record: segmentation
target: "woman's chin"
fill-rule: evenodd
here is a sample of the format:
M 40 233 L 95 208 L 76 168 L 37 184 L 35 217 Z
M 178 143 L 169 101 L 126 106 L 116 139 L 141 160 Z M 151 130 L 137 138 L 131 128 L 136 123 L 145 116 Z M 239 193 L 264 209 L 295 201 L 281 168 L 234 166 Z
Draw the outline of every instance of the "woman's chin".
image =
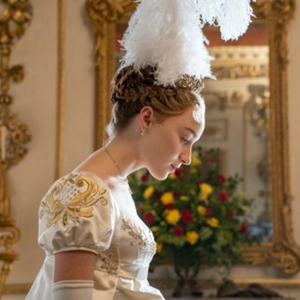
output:
M 168 177 L 169 173 L 167 172 L 162 172 L 160 173 L 156 172 L 152 172 L 149 170 L 150 173 L 152 177 L 156 179 L 157 180 L 162 181 L 164 180 Z

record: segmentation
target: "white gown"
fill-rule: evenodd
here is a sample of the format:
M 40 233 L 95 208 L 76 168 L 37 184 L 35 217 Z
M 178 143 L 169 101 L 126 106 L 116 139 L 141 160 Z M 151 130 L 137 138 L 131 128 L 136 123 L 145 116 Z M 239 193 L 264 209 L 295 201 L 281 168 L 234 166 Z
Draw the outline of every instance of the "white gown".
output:
M 54 254 L 63 251 L 81 250 L 94 252 L 97 256 L 94 272 L 94 279 L 93 300 L 164 300 L 160 291 L 150 286 L 147 279 L 149 264 L 156 251 L 156 245 L 152 232 L 137 215 L 135 204 L 132 198 L 121 199 L 122 193 L 118 194 L 110 192 L 108 186 L 96 175 L 86 172 L 73 172 L 61 178 L 54 183 L 42 200 L 39 213 L 39 245 L 45 250 L 46 256 L 44 263 L 25 300 L 52 300 L 52 289 L 54 262 Z

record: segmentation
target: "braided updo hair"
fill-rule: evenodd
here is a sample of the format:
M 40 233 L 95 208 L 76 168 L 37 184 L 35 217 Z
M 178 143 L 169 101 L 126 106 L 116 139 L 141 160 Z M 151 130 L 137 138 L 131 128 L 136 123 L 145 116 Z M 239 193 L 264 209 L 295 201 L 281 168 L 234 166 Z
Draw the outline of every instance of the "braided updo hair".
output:
M 156 84 L 155 74 L 156 68 L 149 66 L 137 71 L 131 66 L 128 66 L 121 69 L 116 75 L 113 81 L 113 89 L 111 97 L 111 101 L 113 104 L 112 115 L 111 120 L 107 128 L 107 132 L 109 136 L 113 133 L 120 132 L 126 128 L 132 118 L 139 113 L 144 106 L 149 106 L 153 108 L 157 122 L 163 122 L 166 118 L 184 113 L 187 109 L 193 105 L 198 104 L 203 107 L 199 102 L 202 101 L 201 96 L 197 97 L 197 94 L 187 89 L 182 88 L 178 86 L 164 86 Z

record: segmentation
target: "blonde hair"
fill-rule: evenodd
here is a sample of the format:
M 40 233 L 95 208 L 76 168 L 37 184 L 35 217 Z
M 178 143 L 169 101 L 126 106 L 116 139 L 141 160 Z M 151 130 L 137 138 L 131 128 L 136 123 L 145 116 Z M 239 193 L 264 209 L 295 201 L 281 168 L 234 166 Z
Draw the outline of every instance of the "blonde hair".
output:
M 199 122 L 204 122 L 204 103 L 201 97 L 196 93 L 187 89 L 181 88 L 177 86 L 164 86 L 156 84 L 154 67 L 147 67 L 136 72 L 133 67 L 129 66 L 120 70 L 116 75 L 113 81 L 113 91 L 111 97 L 111 101 L 113 105 L 111 120 L 107 128 L 107 132 L 109 136 L 120 132 L 125 129 L 133 117 L 139 113 L 144 106 L 149 106 L 153 108 L 156 117 L 159 122 L 163 122 L 166 118 L 184 113 L 186 109 L 194 105 L 199 106 L 196 119 L 201 115 Z

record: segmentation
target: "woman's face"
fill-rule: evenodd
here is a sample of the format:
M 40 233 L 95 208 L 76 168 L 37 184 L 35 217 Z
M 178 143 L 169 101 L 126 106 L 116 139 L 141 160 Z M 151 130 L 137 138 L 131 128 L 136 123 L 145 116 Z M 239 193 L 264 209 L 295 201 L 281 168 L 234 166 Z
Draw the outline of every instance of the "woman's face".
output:
M 204 129 L 204 121 L 200 125 L 195 119 L 195 108 L 193 105 L 182 114 L 177 116 L 167 118 L 166 120 L 161 123 L 155 122 L 152 123 L 143 139 L 142 146 L 142 151 L 143 163 L 153 177 L 159 180 L 165 179 L 168 175 L 168 174 L 173 172 L 183 164 L 189 165 L 191 161 L 192 146 L 201 136 Z

